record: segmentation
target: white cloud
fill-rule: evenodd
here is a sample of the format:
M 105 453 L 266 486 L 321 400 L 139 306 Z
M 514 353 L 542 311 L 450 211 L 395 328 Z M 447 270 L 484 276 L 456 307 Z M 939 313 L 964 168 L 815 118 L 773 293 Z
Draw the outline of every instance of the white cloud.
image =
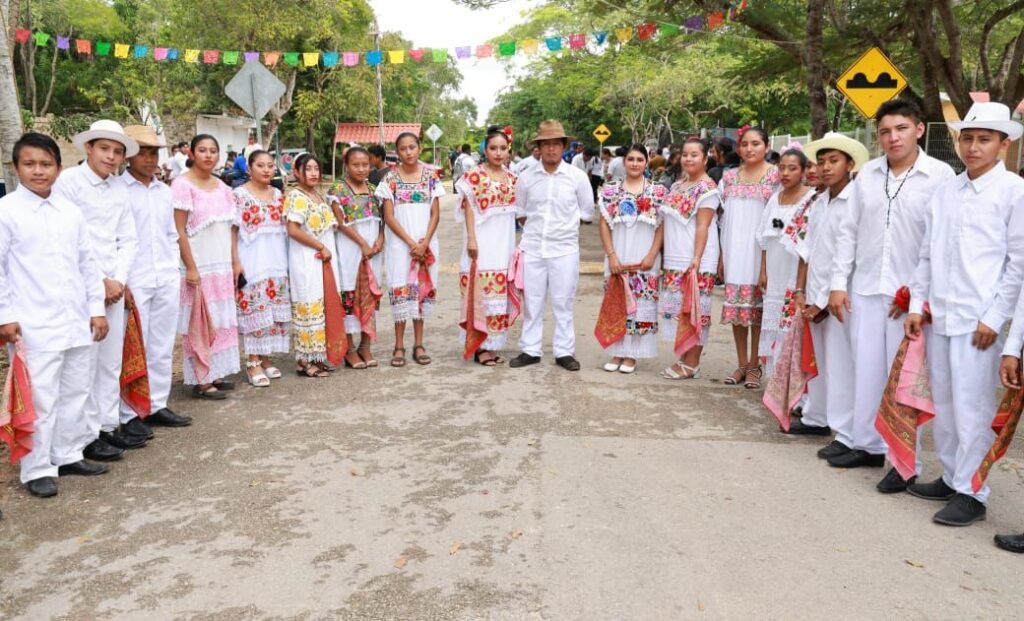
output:
M 382 30 L 399 32 L 416 47 L 445 48 L 454 56 L 454 48 L 460 46 L 476 46 L 504 33 L 521 20 L 521 13 L 535 5 L 537 0 L 506 0 L 488 9 L 472 10 L 451 0 L 369 0 L 376 13 Z M 464 78 L 460 94 L 472 98 L 478 106 L 478 120 L 482 123 L 495 102 L 497 93 L 511 83 L 503 64 L 492 59 L 471 59 L 457 61 Z

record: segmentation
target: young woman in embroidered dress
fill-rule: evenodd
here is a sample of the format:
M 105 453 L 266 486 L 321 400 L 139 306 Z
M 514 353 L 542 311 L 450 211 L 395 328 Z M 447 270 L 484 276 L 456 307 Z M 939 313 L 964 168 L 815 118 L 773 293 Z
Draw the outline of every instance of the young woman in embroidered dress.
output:
M 384 235 L 381 202 L 375 193 L 377 187 L 368 181 L 371 168 L 369 151 L 361 147 L 351 147 L 345 152 L 344 159 L 346 175 L 344 180 L 335 187 L 330 199 L 335 217 L 340 224 L 336 234 L 342 303 L 345 313 L 345 329 L 349 344 L 345 359 L 346 367 L 362 369 L 379 366 L 372 352 L 371 343 L 377 334 L 374 328 L 372 335 L 364 331 L 355 309 L 356 289 L 360 269 L 364 260 L 369 261 L 369 268 L 378 282 L 382 276 L 382 251 L 384 247 Z M 356 336 L 361 337 L 357 348 L 353 340 Z
M 235 201 L 230 189 L 212 174 L 219 157 L 219 145 L 214 137 L 200 134 L 193 138 L 191 145 L 193 164 L 189 171 L 175 179 L 172 185 L 172 198 L 175 211 L 175 222 L 179 236 L 179 247 L 185 275 L 181 285 L 181 304 L 178 332 L 186 337 L 182 340 L 184 384 L 194 386 L 192 393 L 195 398 L 220 400 L 226 397 L 223 391 L 233 390 L 234 385 L 222 378 L 239 371 L 238 325 L 235 304 L 235 283 L 232 271 L 232 225 L 235 215 Z M 201 292 L 215 331 L 213 345 L 209 347 L 208 370 L 202 378 L 197 371 L 197 360 L 190 336 L 197 326 L 191 326 L 192 307 L 198 288 Z
M 385 238 L 387 272 L 390 302 L 395 325 L 396 340 L 391 365 L 399 368 L 406 365 L 404 341 L 406 321 L 413 320 L 414 336 L 413 360 L 422 365 L 430 364 L 431 360 L 423 344 L 423 323 L 432 313 L 436 300 L 436 287 L 438 279 L 439 244 L 435 234 L 439 221 L 439 198 L 445 195 L 445 191 L 434 169 L 419 162 L 420 146 L 418 135 L 407 132 L 399 135 L 395 144 L 401 162 L 397 169 L 389 171 L 376 190 L 378 197 L 383 201 L 384 219 L 387 226 Z
M 464 241 L 460 264 L 460 292 L 465 299 L 470 281 L 470 270 L 473 259 L 477 262 L 477 278 L 482 284 L 482 306 L 485 310 L 488 336 L 474 354 L 474 360 L 485 366 L 494 366 L 505 361 L 496 354 L 505 345 L 510 325 L 510 317 L 514 312 L 509 303 L 508 287 L 512 287 L 510 268 L 516 244 L 515 197 L 516 176 L 504 168 L 508 161 L 510 141 L 498 126 L 489 127 L 485 142 L 485 162 L 466 172 L 454 185 L 459 198 L 455 212 L 456 221 L 464 224 Z M 466 331 L 460 330 L 463 340 Z
M 340 281 L 334 233 L 337 227 L 337 222 L 327 200 L 320 190 L 321 168 L 319 160 L 309 153 L 298 156 L 293 168 L 299 185 L 288 193 L 285 202 L 285 214 L 289 238 L 288 262 L 292 304 L 293 338 L 298 374 L 303 377 L 326 377 L 331 369 L 327 363 L 326 314 L 324 283 L 324 269 L 328 264 L 333 271 L 335 282 Z
M 290 348 L 291 306 L 288 283 L 287 231 L 283 215 L 283 194 L 270 184 L 276 168 L 273 157 L 267 151 L 255 150 L 248 157 L 249 181 L 233 190 L 236 212 L 233 230 L 233 258 L 239 326 L 248 358 L 246 368 L 249 381 L 254 387 L 268 387 L 271 379 L 281 378 L 281 372 L 273 364 L 269 356 L 278 353 L 288 353 Z
M 778 170 L 765 161 L 767 150 L 767 133 L 761 127 L 749 127 L 744 130 L 739 139 L 739 153 L 742 159 L 741 167 L 725 170 L 720 187 L 723 203 L 722 230 L 722 258 L 719 271 L 725 283 L 725 296 L 721 323 L 732 325 L 739 367 L 724 380 L 724 384 L 735 385 L 742 383 L 745 387 L 755 389 L 761 386 L 762 370 L 758 362 L 762 303 L 762 293 L 757 284 L 760 271 L 760 250 L 756 236 L 765 204 L 778 189 Z
M 674 342 L 679 315 L 682 310 L 684 277 L 689 271 L 697 270 L 701 331 L 699 344 L 684 353 L 683 357 L 661 373 L 663 378 L 675 380 L 699 378 L 702 349 L 708 342 L 711 322 L 712 296 L 719 259 L 719 238 L 716 220 L 720 199 L 716 184 L 707 173 L 708 155 L 708 144 L 700 138 L 689 138 L 683 144 L 680 162 L 682 177 L 673 184 L 662 208 L 665 226 L 659 312 L 662 323 L 663 340 Z
M 815 195 L 814 189 L 804 185 L 804 181 L 808 160 L 798 143 L 783 152 L 778 167 L 782 189 L 770 198 L 765 208 L 757 236 L 761 252 L 761 266 L 758 286 L 764 292 L 762 324 L 759 347 L 760 361 L 767 376 L 771 376 L 774 371 L 775 363 L 798 308 L 795 300 L 797 272 L 799 256 L 785 247 L 781 236 L 784 229 L 792 220 L 798 210 L 808 205 Z
M 638 359 L 653 358 L 657 355 L 658 309 L 658 285 L 660 266 L 660 254 L 663 241 L 662 202 L 667 192 L 665 186 L 647 180 L 644 175 L 648 162 L 648 153 L 643 145 L 635 144 L 628 148 L 623 161 L 627 176 L 620 182 L 610 182 L 605 185 L 599 200 L 601 241 L 606 254 L 605 269 L 606 288 L 609 278 L 625 274 L 630 292 L 635 301 L 635 312 L 628 315 L 626 337 L 605 349 L 612 358 L 603 369 L 610 372 L 633 373 Z

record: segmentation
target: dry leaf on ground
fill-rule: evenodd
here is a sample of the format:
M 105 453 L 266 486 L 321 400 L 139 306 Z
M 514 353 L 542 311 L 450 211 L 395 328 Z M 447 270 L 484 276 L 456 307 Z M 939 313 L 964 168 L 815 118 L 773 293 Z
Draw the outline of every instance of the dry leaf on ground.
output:
M 452 543 L 449 549 L 449 554 L 452 555 L 456 554 L 458 552 L 462 545 L 460 542 L 455 542 L 453 543 Z
M 408 559 L 404 555 L 399 557 L 394 563 L 394 567 L 400 569 L 404 568 L 408 561 Z

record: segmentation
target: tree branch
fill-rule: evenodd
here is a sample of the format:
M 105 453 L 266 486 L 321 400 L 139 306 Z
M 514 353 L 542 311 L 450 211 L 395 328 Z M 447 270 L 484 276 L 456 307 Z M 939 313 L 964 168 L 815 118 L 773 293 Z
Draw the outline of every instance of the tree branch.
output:
M 986 84 L 990 89 L 994 83 L 991 73 L 988 56 L 989 39 L 992 31 L 999 23 L 1014 13 L 1019 11 L 1024 10 L 1024 0 L 1019 0 L 996 11 L 987 19 L 983 27 L 979 47 L 979 59 L 982 72 Z M 1003 63 L 1005 64 L 1008 50 L 1004 50 Z

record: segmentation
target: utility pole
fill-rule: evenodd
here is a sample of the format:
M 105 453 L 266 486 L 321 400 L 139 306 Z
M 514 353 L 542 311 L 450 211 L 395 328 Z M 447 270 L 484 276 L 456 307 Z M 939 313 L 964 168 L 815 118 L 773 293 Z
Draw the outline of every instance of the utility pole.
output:
M 385 144 L 384 121 L 384 110 L 382 88 L 382 65 L 383 59 L 376 66 L 376 80 L 377 96 L 378 118 L 379 141 L 382 146 Z M 381 33 L 376 15 L 374 18 L 374 32 L 375 50 L 381 52 Z

